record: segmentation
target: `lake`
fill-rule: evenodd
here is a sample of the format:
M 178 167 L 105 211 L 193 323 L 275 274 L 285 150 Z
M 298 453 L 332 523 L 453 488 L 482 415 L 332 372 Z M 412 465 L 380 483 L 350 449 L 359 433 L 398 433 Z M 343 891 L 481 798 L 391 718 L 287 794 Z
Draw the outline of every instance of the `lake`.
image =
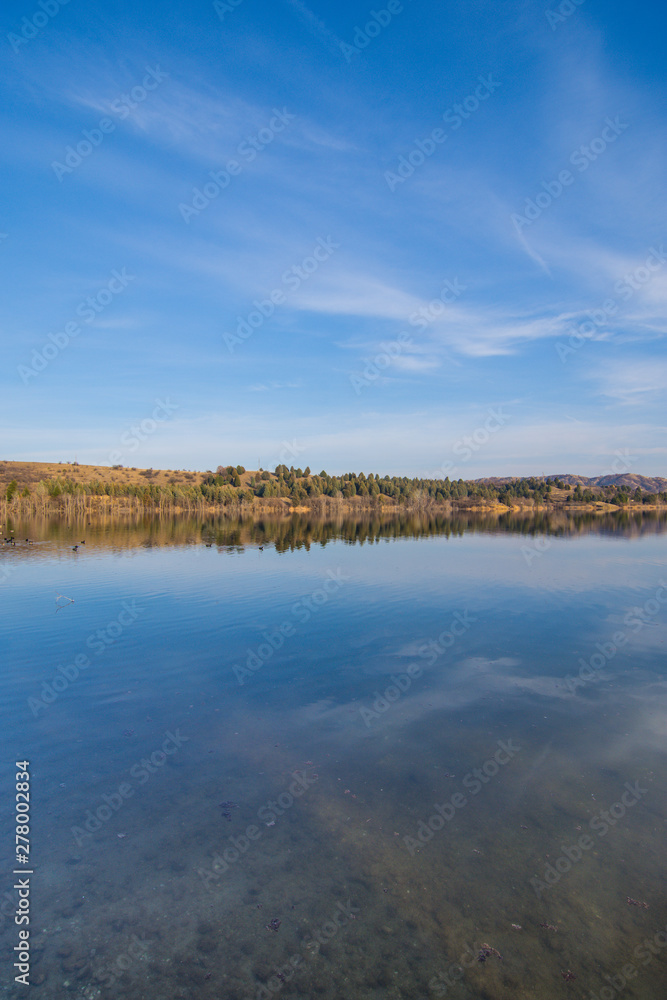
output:
M 3 736 L 0 936 L 5 964 L 2 997 L 231 1000 L 309 997 L 530 1000 L 567 997 L 652 1000 L 664 994 L 667 968 L 667 909 L 664 844 L 667 815 L 666 755 L 667 519 L 662 515 L 460 516 L 278 521 L 170 519 L 12 522 L 2 528 L 18 540 L 0 550 Z M 30 876 L 16 875 L 14 793 L 16 762 L 30 762 Z M 29 881 L 30 990 L 12 980 L 20 879 Z

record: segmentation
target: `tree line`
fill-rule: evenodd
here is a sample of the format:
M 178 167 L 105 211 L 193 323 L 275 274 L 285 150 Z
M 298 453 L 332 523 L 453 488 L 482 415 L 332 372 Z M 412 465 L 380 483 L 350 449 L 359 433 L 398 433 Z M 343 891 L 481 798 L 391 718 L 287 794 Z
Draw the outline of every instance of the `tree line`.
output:
M 150 469 L 138 474 L 146 478 L 146 483 L 122 483 L 101 479 L 81 483 L 65 475 L 41 481 L 32 490 L 25 486 L 21 492 L 15 479 L 6 488 L 6 500 L 31 498 L 56 500 L 60 497 L 87 497 L 132 498 L 147 507 L 209 504 L 224 507 L 255 502 L 288 500 L 292 505 L 309 506 L 319 500 L 345 501 L 364 506 L 387 504 L 403 506 L 450 504 L 461 507 L 499 503 L 511 507 L 527 500 L 540 505 L 584 504 L 602 500 L 622 507 L 632 503 L 667 504 L 667 492 L 649 494 L 638 488 L 632 491 L 614 486 L 585 488 L 564 483 L 556 478 L 521 477 L 501 484 L 459 480 L 414 478 L 350 472 L 333 476 L 323 470 L 315 476 L 309 467 L 302 469 L 279 464 L 272 473 L 264 470 L 247 474 L 244 466 L 218 466 L 216 470 L 200 474 L 198 482 L 158 484 L 149 480 L 156 474 Z

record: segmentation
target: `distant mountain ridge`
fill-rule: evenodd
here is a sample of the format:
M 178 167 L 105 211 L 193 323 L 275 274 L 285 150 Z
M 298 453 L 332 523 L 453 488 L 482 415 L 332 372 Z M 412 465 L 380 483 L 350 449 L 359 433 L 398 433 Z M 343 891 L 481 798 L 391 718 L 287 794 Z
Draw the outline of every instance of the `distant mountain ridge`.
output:
M 557 480 L 573 486 L 579 485 L 583 488 L 603 487 L 612 486 L 629 491 L 633 491 L 638 487 L 645 493 L 649 494 L 667 491 L 667 479 L 660 477 L 648 477 L 638 474 L 624 473 L 620 474 L 604 475 L 593 477 L 587 477 L 574 474 L 564 474 L 530 477 L 486 477 L 474 481 L 485 484 L 500 485 L 517 481 L 522 481 L 533 478 L 542 481 L 550 481 Z

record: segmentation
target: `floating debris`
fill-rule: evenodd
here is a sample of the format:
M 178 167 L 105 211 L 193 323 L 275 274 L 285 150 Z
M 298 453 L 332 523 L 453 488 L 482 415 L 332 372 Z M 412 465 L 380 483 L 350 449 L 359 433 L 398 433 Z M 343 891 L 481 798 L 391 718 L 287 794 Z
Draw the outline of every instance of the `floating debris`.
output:
M 512 923 L 511 928 L 517 931 L 522 931 L 522 926 L 518 924 Z
M 266 929 L 268 929 L 277 932 L 281 924 L 280 918 L 274 918 L 266 925 Z
M 219 805 L 222 810 L 222 817 L 230 822 L 232 818 L 230 810 L 238 808 L 238 804 L 230 800 L 219 803 Z
M 562 977 L 566 981 L 573 981 L 577 979 L 576 975 L 569 970 L 564 971 L 566 972 L 561 972 Z
M 558 930 L 557 926 L 547 923 L 540 923 L 539 926 L 550 931 L 557 932 Z
M 134 729 L 125 729 L 122 735 L 125 737 L 130 737 L 134 735 L 135 731 Z
M 627 903 L 630 905 L 640 907 L 645 909 L 649 909 L 649 905 L 645 902 L 639 901 L 630 897 L 627 897 Z
M 496 957 L 502 962 L 503 958 L 499 951 L 488 944 L 482 942 L 477 958 L 478 962 L 483 963 L 492 955 Z

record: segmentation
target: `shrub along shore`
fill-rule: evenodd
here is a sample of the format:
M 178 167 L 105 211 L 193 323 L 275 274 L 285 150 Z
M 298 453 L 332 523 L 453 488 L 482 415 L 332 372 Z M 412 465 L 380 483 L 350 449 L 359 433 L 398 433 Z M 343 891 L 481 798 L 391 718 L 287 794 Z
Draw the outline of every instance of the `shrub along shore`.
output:
M 652 509 L 667 505 L 667 491 L 649 492 L 633 485 L 634 476 L 613 477 L 627 481 L 589 487 L 562 481 L 557 477 L 475 481 L 380 476 L 376 474 L 352 473 L 334 476 L 322 471 L 315 476 L 310 470 L 279 465 L 274 471 L 247 472 L 243 466 L 219 466 L 216 471 L 194 472 L 180 470 L 126 469 L 121 466 L 106 468 L 74 464 L 0 463 L 0 485 L 4 515 L 61 512 L 71 514 L 139 512 L 208 513 L 222 510 L 280 514 L 298 511 L 360 513 L 367 510 L 424 509 L 516 510 L 529 508 L 552 509 Z

